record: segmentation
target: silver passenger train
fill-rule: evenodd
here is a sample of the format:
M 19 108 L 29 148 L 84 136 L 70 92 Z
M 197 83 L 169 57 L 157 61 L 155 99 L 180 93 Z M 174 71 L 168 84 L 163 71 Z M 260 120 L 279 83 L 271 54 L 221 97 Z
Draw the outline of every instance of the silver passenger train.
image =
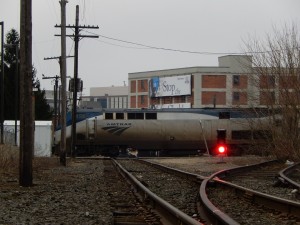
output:
M 77 123 L 76 128 L 76 155 L 104 155 L 115 156 L 125 153 L 130 149 L 137 150 L 139 156 L 165 156 L 188 155 L 196 154 L 208 152 L 212 155 L 220 137 L 229 147 L 229 154 L 236 154 L 246 147 L 258 142 L 262 137 L 262 130 L 257 128 L 253 130 L 253 121 L 258 120 L 263 120 L 263 117 L 257 119 L 257 114 L 252 113 L 248 110 L 218 109 L 168 109 L 154 110 L 150 109 L 140 110 L 128 110 L 104 110 L 101 115 L 83 120 Z M 67 126 L 67 149 L 71 149 L 71 126 Z M 59 148 L 60 138 L 60 130 L 55 131 L 55 144 Z

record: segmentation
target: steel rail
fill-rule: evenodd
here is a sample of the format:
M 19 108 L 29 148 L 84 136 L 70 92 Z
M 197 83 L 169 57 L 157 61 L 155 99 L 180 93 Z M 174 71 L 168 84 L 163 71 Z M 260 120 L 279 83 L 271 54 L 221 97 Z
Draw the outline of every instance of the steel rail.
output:
M 139 160 L 140 162 L 149 164 L 160 169 L 173 174 L 179 175 L 179 176 L 194 182 L 201 183 L 201 185 L 199 188 L 199 192 L 200 200 L 205 211 L 205 216 L 210 218 L 209 219 L 211 223 L 212 221 L 212 224 L 220 225 L 222 224 L 235 225 L 239 224 L 229 216 L 223 212 L 218 208 L 211 203 L 206 194 L 206 186 L 209 179 L 210 178 L 213 178 L 214 175 L 208 178 L 200 175 L 180 170 L 180 169 L 173 168 L 156 163 L 145 160 Z
M 206 193 L 206 189 L 209 184 L 216 176 L 221 177 L 225 177 L 230 173 L 238 173 L 244 170 L 249 170 L 254 168 L 258 166 L 262 166 L 268 164 L 276 162 L 276 160 L 272 160 L 267 162 L 256 164 L 245 166 L 224 170 L 219 171 L 213 174 L 209 177 L 204 180 L 201 185 L 200 188 L 199 192 L 201 201 L 203 205 L 206 209 L 211 215 L 211 219 L 214 223 L 215 224 L 222 224 L 235 225 L 239 224 L 239 223 L 230 217 L 230 216 L 223 212 L 214 205 L 208 198 Z
M 165 220 L 170 224 L 192 225 L 198 225 L 202 224 L 173 206 L 159 197 L 148 189 L 131 174 L 122 167 L 116 160 L 112 159 L 114 164 L 116 167 L 125 178 L 129 179 L 132 184 L 143 199 L 142 199 L 145 203 L 147 200 L 156 211 L 162 214 L 160 214 L 163 218 Z
M 239 195 L 247 194 L 248 198 L 250 196 L 253 203 L 263 204 L 263 205 L 268 207 L 272 209 L 276 209 L 287 213 L 292 214 L 298 217 L 300 214 L 300 203 L 266 194 L 243 187 L 234 184 L 220 179 L 221 177 L 225 177 L 229 174 L 241 173 L 239 172 L 244 171 L 256 168 L 256 167 L 263 166 L 277 162 L 276 160 L 268 161 L 267 162 L 261 163 L 224 170 L 217 172 L 213 174 L 208 178 L 203 181 L 200 188 L 200 193 L 201 199 L 209 211 L 218 218 L 215 224 L 240 224 L 233 220 L 226 214 L 218 210 L 218 208 L 211 203 L 208 198 L 206 194 L 206 188 L 210 181 L 229 188 L 234 189 L 235 193 Z
M 299 217 L 300 213 L 300 203 L 293 201 L 285 199 L 271 195 L 260 192 L 240 186 L 226 181 L 218 179 L 220 178 L 215 178 L 212 180 L 216 182 L 220 185 L 225 186 L 234 190 L 237 195 L 241 196 L 245 194 L 247 194 L 247 196 L 251 198 L 251 202 L 266 206 L 267 207 L 271 209 L 275 209 L 281 212 L 283 212 L 294 215 L 294 216 Z
M 223 224 L 230 225 L 238 225 L 239 223 L 234 220 L 229 216 L 223 212 L 212 203 L 211 202 L 208 198 L 206 192 L 206 188 L 210 179 L 211 178 L 206 178 L 202 183 L 200 187 L 200 191 L 199 192 L 202 203 L 206 208 L 206 209 L 211 215 L 211 219 L 213 223 L 214 224 L 219 225 Z
M 239 173 L 248 171 L 259 167 L 268 165 L 279 162 L 277 161 L 279 160 L 273 160 L 264 162 L 261 163 L 253 164 L 245 166 L 241 166 L 233 168 L 222 170 L 215 173 L 210 176 L 210 180 L 211 179 L 214 177 L 218 176 L 219 178 L 223 178 L 229 175 L 237 174 Z
M 297 164 L 294 164 L 284 169 L 279 172 L 279 176 L 294 187 L 298 189 L 298 192 L 300 192 L 300 184 L 289 178 L 287 175 L 288 174 L 292 171 L 294 170 L 294 168 L 300 165 L 300 163 L 295 163 Z

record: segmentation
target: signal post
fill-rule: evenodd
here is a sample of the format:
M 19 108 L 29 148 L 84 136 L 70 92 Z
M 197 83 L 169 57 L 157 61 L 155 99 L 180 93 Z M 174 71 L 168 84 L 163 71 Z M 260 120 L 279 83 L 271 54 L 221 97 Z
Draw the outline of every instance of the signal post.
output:
M 227 155 L 228 149 L 228 147 L 226 143 L 226 129 L 218 129 L 217 132 L 217 144 L 216 149 L 218 156 L 220 159 L 221 160 L 217 163 L 226 163 L 223 158 L 224 158 L 225 155 Z

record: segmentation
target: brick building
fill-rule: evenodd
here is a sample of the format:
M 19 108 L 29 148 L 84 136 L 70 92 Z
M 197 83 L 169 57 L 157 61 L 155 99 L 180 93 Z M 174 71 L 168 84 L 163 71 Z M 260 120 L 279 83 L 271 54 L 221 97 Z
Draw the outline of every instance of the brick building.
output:
M 250 56 L 232 55 L 228 55 L 218 58 L 219 63 L 219 67 L 193 67 L 143 72 L 128 73 L 128 80 L 129 84 L 128 93 L 129 108 L 193 108 L 216 107 L 220 108 L 233 107 L 240 107 L 247 108 L 251 106 L 255 106 L 260 104 L 259 100 L 255 102 L 250 96 L 258 91 L 251 81 L 249 74 L 251 74 L 252 60 Z

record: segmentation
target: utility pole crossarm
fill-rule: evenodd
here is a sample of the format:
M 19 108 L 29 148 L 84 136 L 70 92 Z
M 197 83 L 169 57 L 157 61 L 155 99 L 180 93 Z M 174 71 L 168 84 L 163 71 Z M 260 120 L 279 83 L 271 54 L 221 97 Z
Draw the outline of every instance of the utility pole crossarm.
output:
M 78 29 L 79 32 L 79 28 L 80 29 L 99 29 L 99 26 L 83 25 L 69 25 L 64 27 L 69 28 L 71 28 Z M 76 34 L 70 35 L 66 35 L 66 37 L 81 38 L 99 38 L 99 35 L 80 35 L 78 32 L 77 36 Z M 61 27 L 61 25 L 55 25 L 56 29 L 57 28 Z M 54 36 L 62 36 L 58 34 L 57 34 Z
M 82 38 L 86 38 L 84 37 L 89 38 L 99 38 L 99 36 L 97 35 L 76 35 L 78 36 L 74 35 L 66 35 L 66 37 L 71 37 L 76 38 L 74 37 Z M 62 36 L 60 35 L 54 35 L 57 36 Z
M 43 73 L 42 78 L 43 79 L 58 79 L 60 77 L 58 75 L 50 77 L 43 76 L 45 75 Z
M 79 28 L 86 29 L 84 28 L 93 29 L 99 29 L 99 26 L 95 26 L 87 25 L 89 26 L 81 25 L 77 25 L 79 26 L 73 25 L 69 25 L 65 27 L 68 28 Z M 55 25 L 56 29 L 57 28 L 61 27 L 61 25 Z
M 44 57 L 44 60 L 48 60 L 57 59 L 61 59 L 61 56 L 57 56 L 55 57 Z M 75 56 L 66 56 L 66 58 L 70 58 Z

